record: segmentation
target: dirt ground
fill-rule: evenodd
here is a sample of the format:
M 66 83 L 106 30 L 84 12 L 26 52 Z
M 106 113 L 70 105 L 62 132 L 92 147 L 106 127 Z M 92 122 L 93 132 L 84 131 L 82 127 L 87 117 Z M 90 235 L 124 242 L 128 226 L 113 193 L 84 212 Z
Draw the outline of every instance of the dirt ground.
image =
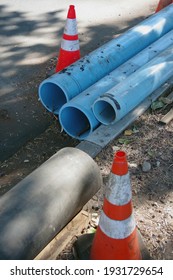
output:
M 149 251 L 150 255 L 153 259 L 173 259 L 173 120 L 166 125 L 162 125 L 160 121 L 163 115 L 169 110 L 171 105 L 155 110 L 150 109 L 140 117 L 116 139 L 114 140 L 94 159 L 98 165 L 102 174 L 104 183 L 102 188 L 83 208 L 90 213 L 91 219 L 88 228 L 83 229 L 83 232 L 90 232 L 96 229 L 103 203 L 106 186 L 111 168 L 114 152 L 120 149 L 126 152 L 128 161 L 132 188 L 134 214 L 135 216 L 137 227 L 142 235 L 144 243 Z M 52 116 L 52 126 L 48 128 L 45 132 L 22 148 L 13 157 L 1 163 L 0 180 L 0 195 L 2 195 L 13 187 L 17 183 L 39 166 L 51 156 L 63 147 L 70 146 L 76 146 L 79 142 L 62 132 L 62 139 L 64 140 L 61 147 L 57 145 L 57 133 L 60 129 L 58 122 Z M 59 259 L 73 259 L 72 243 L 56 258 Z M 74 240 L 77 240 L 75 235 Z

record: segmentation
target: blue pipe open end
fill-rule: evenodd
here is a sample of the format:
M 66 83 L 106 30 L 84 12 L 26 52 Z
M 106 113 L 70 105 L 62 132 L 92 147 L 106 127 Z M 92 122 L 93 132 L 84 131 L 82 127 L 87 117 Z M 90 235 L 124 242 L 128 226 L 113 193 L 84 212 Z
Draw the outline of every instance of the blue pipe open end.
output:
M 48 111 L 53 113 L 56 115 L 60 114 L 59 113 L 60 108 L 68 101 L 64 92 L 59 86 L 51 82 L 42 82 L 39 88 L 39 97 L 41 102 Z
M 108 102 L 104 100 L 98 100 L 94 103 L 93 108 L 93 112 L 97 120 L 101 123 L 105 125 L 109 125 L 115 122 L 116 118 L 116 112 L 114 107 Z
M 79 109 L 74 107 L 68 106 L 69 107 L 62 108 L 59 115 L 59 120 L 62 127 L 65 131 L 68 134 L 74 138 L 81 140 L 85 139 L 92 131 L 92 125 L 86 115 Z

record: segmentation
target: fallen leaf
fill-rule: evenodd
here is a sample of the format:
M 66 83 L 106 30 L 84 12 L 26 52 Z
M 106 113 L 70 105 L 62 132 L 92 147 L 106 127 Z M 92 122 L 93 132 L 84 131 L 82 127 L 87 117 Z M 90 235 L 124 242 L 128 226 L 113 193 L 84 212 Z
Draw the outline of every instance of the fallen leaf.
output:
M 154 156 L 154 152 L 150 151 L 147 152 L 149 156 Z
M 125 130 L 124 133 L 125 136 L 129 136 L 133 134 L 133 131 L 129 129 L 130 130 Z
M 156 110 L 164 107 L 165 104 L 161 101 L 156 101 L 151 104 L 151 108 L 152 110 Z
M 136 129 L 138 128 L 134 126 L 133 129 L 133 133 L 138 133 L 139 131 L 139 129 Z
M 126 145 L 130 143 L 132 141 L 130 139 L 120 138 L 119 137 L 118 142 L 121 144 L 125 144 Z

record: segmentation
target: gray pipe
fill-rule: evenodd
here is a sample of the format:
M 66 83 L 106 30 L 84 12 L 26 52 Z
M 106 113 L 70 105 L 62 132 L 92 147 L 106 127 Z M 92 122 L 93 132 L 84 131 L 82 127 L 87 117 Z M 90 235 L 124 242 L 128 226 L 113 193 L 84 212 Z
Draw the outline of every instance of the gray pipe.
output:
M 90 156 L 81 150 L 74 148 L 64 148 L 58 152 L 32 173 L 19 183 L 12 189 L 0 198 L 0 260 L 19 259 L 33 259 L 52 239 L 83 207 L 88 201 L 99 189 L 102 183 L 102 178 L 98 166 Z

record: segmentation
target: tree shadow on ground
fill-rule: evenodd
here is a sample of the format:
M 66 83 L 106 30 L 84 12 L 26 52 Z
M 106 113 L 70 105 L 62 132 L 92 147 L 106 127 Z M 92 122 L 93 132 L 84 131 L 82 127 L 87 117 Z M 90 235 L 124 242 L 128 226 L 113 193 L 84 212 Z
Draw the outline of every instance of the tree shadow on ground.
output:
M 0 7 L 1 14 L 0 29 L 2 56 L 1 68 L 2 78 L 0 82 L 1 89 L 0 100 L 0 125 L 1 139 L 0 143 L 1 153 L 0 159 L 3 161 L 16 152 L 21 146 L 41 133 L 52 123 L 52 116 L 43 107 L 38 100 L 38 89 L 39 85 L 47 76 L 50 70 L 54 70 L 56 63 L 60 44 L 63 33 L 65 20 L 61 18 L 60 14 L 62 10 L 41 14 L 39 18 L 35 18 L 31 20 L 27 13 L 16 11 L 9 11 L 8 6 L 2 5 Z M 79 37 L 81 52 L 81 57 L 105 43 L 143 19 L 142 17 L 127 21 L 122 24 L 120 20 L 112 24 L 102 24 L 86 28 L 87 32 L 84 34 L 79 32 Z M 58 144 L 62 141 L 60 133 L 57 132 Z

